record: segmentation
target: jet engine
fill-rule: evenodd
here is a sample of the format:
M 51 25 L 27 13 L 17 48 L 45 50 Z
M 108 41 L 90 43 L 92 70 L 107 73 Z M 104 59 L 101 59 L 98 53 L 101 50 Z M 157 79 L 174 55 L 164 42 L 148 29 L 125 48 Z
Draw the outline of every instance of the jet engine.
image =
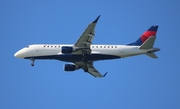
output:
M 67 46 L 63 46 L 61 52 L 64 53 L 68 54 L 71 53 L 75 52 L 77 49 L 74 47 Z
M 65 64 L 64 69 L 64 71 L 74 71 L 80 68 L 77 67 L 79 66 L 77 66 L 73 64 Z

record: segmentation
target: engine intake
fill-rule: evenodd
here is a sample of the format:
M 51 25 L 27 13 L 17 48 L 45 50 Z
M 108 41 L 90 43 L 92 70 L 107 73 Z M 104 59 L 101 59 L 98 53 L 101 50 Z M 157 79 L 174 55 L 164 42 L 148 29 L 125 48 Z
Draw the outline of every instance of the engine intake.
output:
M 65 64 L 64 69 L 66 71 L 74 71 L 78 69 L 79 69 L 76 65 L 72 64 Z
M 67 46 L 63 46 L 61 52 L 64 53 L 68 53 L 66 54 L 72 53 L 76 51 L 76 48 Z

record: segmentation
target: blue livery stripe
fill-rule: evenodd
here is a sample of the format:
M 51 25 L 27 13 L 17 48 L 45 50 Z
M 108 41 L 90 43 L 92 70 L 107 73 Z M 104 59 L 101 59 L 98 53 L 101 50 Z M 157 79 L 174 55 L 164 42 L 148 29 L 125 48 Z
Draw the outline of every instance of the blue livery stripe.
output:
M 158 27 L 157 25 L 156 26 L 152 26 L 146 31 L 157 31 Z

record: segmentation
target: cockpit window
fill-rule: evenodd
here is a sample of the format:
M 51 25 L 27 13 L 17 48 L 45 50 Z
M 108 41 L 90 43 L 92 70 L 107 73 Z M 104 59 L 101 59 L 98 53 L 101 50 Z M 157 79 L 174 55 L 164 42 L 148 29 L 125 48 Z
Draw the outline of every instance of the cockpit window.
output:
M 26 46 L 26 48 L 29 48 L 29 46 Z

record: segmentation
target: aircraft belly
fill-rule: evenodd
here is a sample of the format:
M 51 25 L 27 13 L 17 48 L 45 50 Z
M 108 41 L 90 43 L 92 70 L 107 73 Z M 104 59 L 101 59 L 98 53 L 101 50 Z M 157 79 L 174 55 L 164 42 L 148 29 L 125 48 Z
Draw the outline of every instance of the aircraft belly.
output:
M 103 60 L 114 59 L 121 58 L 118 56 L 110 55 L 96 54 L 91 54 L 86 56 L 87 61 L 94 61 Z M 82 61 L 82 55 L 61 55 L 57 57 L 58 60 L 70 62 L 75 62 Z
M 29 58 L 40 59 L 53 59 L 69 62 L 75 62 L 82 61 L 82 55 L 68 54 L 62 54 L 58 55 L 53 55 L 39 56 L 25 57 L 25 59 L 31 59 Z M 96 61 L 101 60 L 116 59 L 121 58 L 121 57 L 113 55 L 99 54 L 91 54 L 86 56 L 87 61 Z

